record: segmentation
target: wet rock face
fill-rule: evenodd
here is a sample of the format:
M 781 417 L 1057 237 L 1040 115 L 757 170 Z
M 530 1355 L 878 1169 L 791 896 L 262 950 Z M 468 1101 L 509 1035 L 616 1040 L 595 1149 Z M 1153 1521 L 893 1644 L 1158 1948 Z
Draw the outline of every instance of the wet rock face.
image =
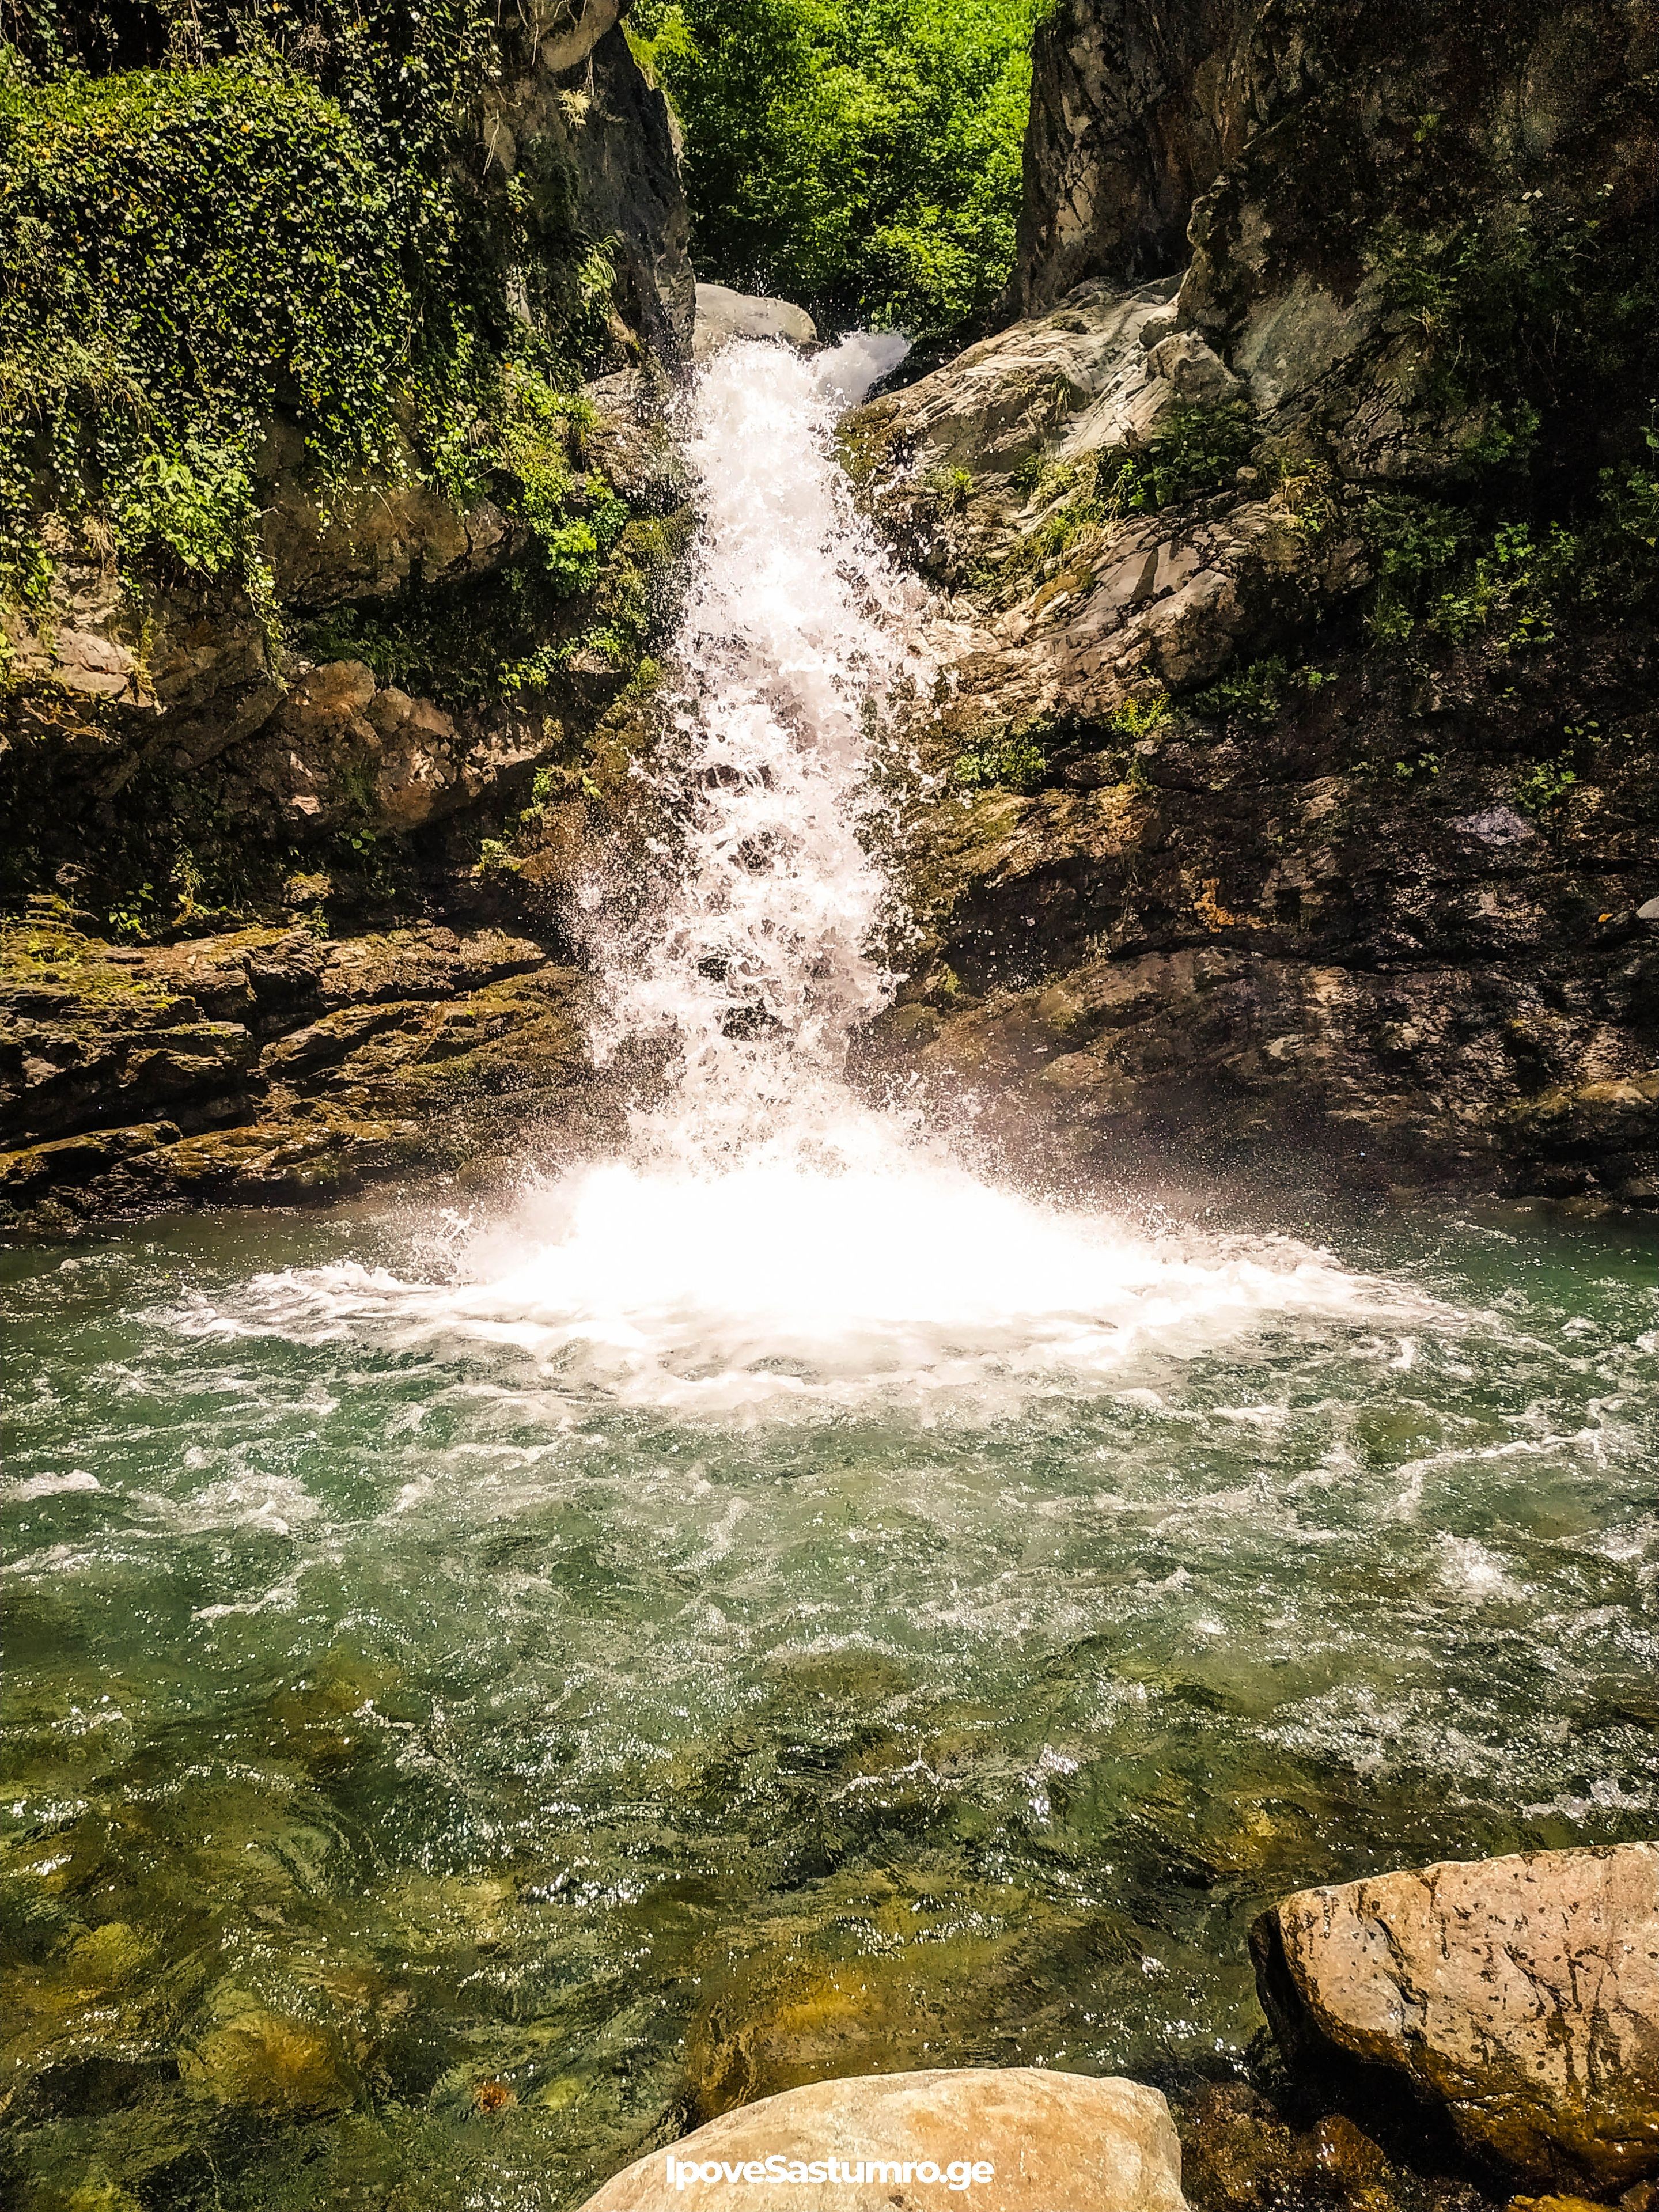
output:
M 1659 1845 L 1642 1844 L 1445 1864 L 1292 1895 L 1258 1921 L 1252 1939 L 1262 2002 L 1283 2048 L 1302 2070 L 1337 2079 L 1393 2077 L 1443 2110 L 1469 2150 L 1524 2180 L 1607 2197 L 1659 2174 Z
M 520 1118 L 539 1103 L 578 1109 L 592 1079 L 581 1025 L 583 980 L 533 941 L 486 929 L 465 937 L 432 925 L 333 940 L 305 929 L 264 927 L 144 950 L 113 948 L 64 926 L 21 922 L 0 933 L 0 1222 L 30 1231 L 70 1231 L 91 1215 L 203 1199 L 240 1202 L 338 1194 L 375 1176 L 459 1156 L 443 1133 L 451 1115 L 491 1107 Z
M 689 2201 L 669 2174 L 667 2160 L 757 2166 L 763 2190 L 732 2189 L 733 2200 L 751 2193 L 771 2207 L 846 2208 L 846 2212 L 884 2212 L 943 2199 L 969 2212 L 1184 2212 L 1179 2146 L 1163 2094 L 1126 2080 L 1091 2078 L 1035 2069 L 940 2070 L 823 2081 L 725 2113 L 664 2152 L 653 2153 L 613 2179 L 589 2199 L 582 2212 L 653 2212 Z M 830 2179 L 830 2159 L 875 2168 L 868 2179 Z M 782 2160 L 782 2178 L 767 2181 L 763 2165 L 769 2157 Z M 913 2170 L 930 2166 L 918 2184 Z

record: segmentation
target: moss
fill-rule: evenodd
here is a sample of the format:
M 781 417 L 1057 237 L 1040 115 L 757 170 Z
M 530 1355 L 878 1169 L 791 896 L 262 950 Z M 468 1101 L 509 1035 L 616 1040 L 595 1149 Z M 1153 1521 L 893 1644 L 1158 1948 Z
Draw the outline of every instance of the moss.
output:
M 67 919 L 47 916 L 0 923 L 0 1000 L 20 1012 L 65 1013 L 100 1029 L 149 1025 L 178 1003 L 178 993 L 113 957 L 109 945 L 89 937 Z
M 258 453 L 278 407 L 296 422 L 320 483 L 343 483 L 353 470 L 419 473 L 460 501 L 496 474 L 507 507 L 550 552 L 551 572 L 570 589 L 587 589 L 605 528 L 565 512 L 574 481 L 569 435 L 586 404 L 572 389 L 612 354 L 609 253 L 575 223 L 574 182 L 557 149 L 538 143 L 510 179 L 484 161 L 474 130 L 477 99 L 507 57 L 488 0 L 441 0 L 429 9 L 306 0 L 275 17 L 203 0 L 182 20 L 141 10 L 118 33 L 100 10 L 78 19 L 43 6 L 26 12 L 44 82 L 13 67 L 0 89 L 0 596 L 39 605 L 50 592 L 46 518 L 88 519 L 116 550 L 135 587 L 153 570 L 241 577 L 258 605 L 271 599 L 253 531 Z M 191 66 L 124 66 L 185 57 Z

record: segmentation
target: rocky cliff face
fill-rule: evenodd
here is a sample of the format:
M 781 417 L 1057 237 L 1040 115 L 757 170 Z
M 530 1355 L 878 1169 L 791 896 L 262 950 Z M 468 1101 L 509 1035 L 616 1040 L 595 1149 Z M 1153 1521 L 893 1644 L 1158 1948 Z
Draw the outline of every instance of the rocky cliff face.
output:
M 252 1197 L 329 1187 L 444 1149 L 430 1125 L 466 1097 L 563 1097 L 586 1066 L 567 1010 L 580 986 L 550 906 L 522 896 L 504 842 L 526 805 L 582 800 L 624 770 L 686 521 L 684 483 L 663 403 L 689 359 L 694 305 L 676 131 L 665 100 L 635 64 L 611 0 L 528 9 L 502 33 L 483 97 L 460 122 L 477 193 L 501 201 L 503 235 L 526 206 L 601 258 L 574 303 L 599 377 L 568 399 L 529 377 L 508 389 L 505 488 L 457 497 L 408 446 L 346 483 L 319 481 L 299 420 L 280 403 L 269 417 L 253 474 L 259 557 L 240 574 L 202 574 L 161 556 L 137 574 L 95 525 L 45 519 L 49 586 L 0 609 L 0 774 L 13 909 L 0 956 L 0 1145 L 15 1148 L 0 1175 L 15 1218 L 61 1228 L 98 1209 L 216 1188 Z M 507 270 L 506 293 L 532 318 L 535 271 Z M 97 48 L 94 66 L 154 62 L 146 49 Z M 534 503 L 550 481 L 564 503 L 550 526 Z
M 1024 188 L 1014 300 L 1021 314 L 1041 314 L 1081 282 L 1103 276 L 1121 285 L 1164 275 L 1185 263 L 1187 225 L 1194 199 L 1212 183 L 1223 161 L 1224 134 L 1237 140 L 1237 122 L 1225 112 L 1230 36 L 1237 11 L 1227 0 L 1062 0 L 1036 32 L 1031 113 L 1024 147 Z
M 955 1092 L 1012 1087 L 1085 1161 L 1223 1137 L 1277 1156 L 1320 1144 L 1362 1179 L 1441 1176 L 1590 1201 L 1659 1201 L 1659 731 L 1655 712 L 1659 287 L 1653 263 L 1659 33 L 1638 0 L 1474 0 L 1454 19 L 1425 0 L 1383 12 L 1331 0 L 1065 0 L 1039 31 L 1014 324 L 847 423 L 848 465 L 899 548 L 941 591 L 941 687 L 898 817 L 912 918 L 901 1000 L 870 1041 L 877 1064 Z M 692 304 L 671 117 L 633 62 L 610 0 L 529 10 L 476 114 L 477 186 L 502 209 L 556 203 L 573 237 L 608 240 L 611 276 L 592 299 L 605 359 L 581 410 L 518 427 L 572 493 L 569 574 L 550 601 L 542 570 L 565 559 L 505 491 L 457 500 L 412 466 L 319 494 L 295 425 L 276 407 L 258 463 L 261 550 L 286 636 L 247 591 L 160 573 L 137 619 L 116 560 L 83 532 L 54 540 L 51 605 L 5 616 L 13 902 L 36 902 L 9 944 L 12 1176 L 27 1219 L 49 1200 L 74 1218 L 137 1188 L 115 1132 L 143 1130 L 151 1189 L 184 1188 L 169 1146 L 255 1127 L 235 1188 L 288 1188 L 276 1127 L 319 1114 L 305 1141 L 341 1176 L 380 1156 L 340 1133 L 352 1108 L 422 1126 L 382 1062 L 446 1056 L 413 1012 L 322 1060 L 283 1041 L 348 1016 L 343 986 L 258 1000 L 240 1042 L 162 1046 L 104 989 L 112 935 L 236 969 L 246 927 L 326 948 L 371 939 L 398 973 L 406 929 L 534 939 L 560 1003 L 579 987 L 556 903 L 648 737 L 649 652 L 688 520 L 661 401 L 685 353 Z M 441 994 L 375 988 L 359 1006 L 430 1007 Z M 570 1097 L 571 1037 L 560 1029 L 546 1079 Z M 465 963 L 446 989 L 496 991 Z
M 1553 10 L 1500 0 L 1460 12 L 1271 4 L 1140 6 L 1070 0 L 1040 32 L 1018 285 L 1028 318 L 848 423 L 848 461 L 899 545 L 951 595 L 945 699 L 909 809 L 913 978 L 887 1028 L 889 1055 L 950 1084 L 1025 1082 L 1072 1151 L 1103 1158 L 1182 1132 L 1331 1145 L 1360 1176 L 1448 1171 L 1524 1190 L 1659 1202 L 1659 925 L 1658 724 L 1653 713 L 1656 361 L 1651 332 L 1655 25 L 1650 10 L 1610 3 Z

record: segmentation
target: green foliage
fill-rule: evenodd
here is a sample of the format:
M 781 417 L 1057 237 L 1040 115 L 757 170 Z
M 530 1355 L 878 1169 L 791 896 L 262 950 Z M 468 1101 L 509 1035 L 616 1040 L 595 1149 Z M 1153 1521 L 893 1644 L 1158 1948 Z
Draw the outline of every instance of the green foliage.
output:
M 1006 592 L 1022 588 L 1029 576 L 1053 562 L 1103 542 L 1127 514 L 1157 511 L 1233 482 L 1242 458 L 1254 448 L 1259 429 L 1248 401 L 1213 405 L 1178 404 L 1167 411 L 1146 444 L 1132 450 L 1119 447 L 1080 462 L 1052 460 L 1038 453 L 1024 456 L 1010 475 L 1010 483 L 1030 501 L 1049 502 L 1041 518 L 985 580 Z
M 974 480 L 970 472 L 963 467 L 941 468 L 931 471 L 924 480 L 926 488 L 934 493 L 942 506 L 950 512 L 960 514 L 966 511 L 973 492 Z
M 1412 585 L 1442 573 L 1454 562 L 1468 544 L 1474 526 L 1472 516 L 1462 510 L 1404 494 L 1387 494 L 1370 501 L 1360 519 L 1361 538 L 1375 556 L 1379 574 Z
M 1036 726 L 1021 724 L 990 737 L 959 755 L 951 770 L 952 781 L 963 790 L 1001 787 L 1020 792 L 1029 791 L 1039 784 L 1047 769 L 1046 751 L 1039 740 L 1041 732 Z
M 36 79 L 15 64 L 0 75 L 0 593 L 38 604 L 47 589 L 41 518 L 53 510 L 114 546 L 127 572 L 157 562 L 208 577 L 240 568 L 258 604 L 269 596 L 255 546 L 260 446 L 279 411 L 298 424 L 313 476 L 326 488 L 364 469 L 399 478 L 420 473 L 459 500 L 494 473 L 510 512 L 555 544 L 554 569 L 566 579 L 586 574 L 586 548 L 562 534 L 581 406 L 561 394 L 604 354 L 611 270 L 604 251 L 574 228 L 571 181 L 553 155 L 538 152 L 509 180 L 486 162 L 477 131 L 477 100 L 504 61 L 494 0 L 297 0 L 285 10 L 249 11 L 226 0 L 159 0 L 147 11 L 75 11 L 41 3 L 27 14 Z
M 1594 596 L 1627 601 L 1651 588 L 1659 563 L 1659 471 L 1654 464 L 1659 454 L 1659 433 L 1650 428 L 1644 432 L 1647 459 L 1603 471 L 1600 474 L 1596 541 L 1601 568 L 1591 582 Z
M 1400 493 L 1372 499 L 1360 519 L 1361 535 L 1373 555 L 1378 578 L 1366 622 L 1374 639 L 1404 641 L 1422 630 L 1454 644 L 1490 636 L 1502 652 L 1515 653 L 1551 642 L 1569 608 L 1599 604 L 1616 611 L 1651 596 L 1659 575 L 1659 477 L 1646 461 L 1601 471 L 1596 502 L 1577 529 L 1559 522 L 1504 520 L 1483 529 L 1474 513 Z M 1648 453 L 1659 447 L 1659 436 L 1647 433 Z
M 252 483 L 243 456 L 234 449 L 210 447 L 197 438 L 186 438 L 180 458 L 154 451 L 143 455 L 125 481 L 117 484 L 114 512 L 120 543 L 139 555 L 159 544 L 184 568 L 216 576 L 232 567 L 244 554 L 257 516 Z
M 1565 754 L 1558 760 L 1540 763 L 1519 782 L 1515 792 L 1516 805 L 1537 819 L 1549 819 L 1564 805 L 1579 779 Z
M 514 855 L 508 844 L 501 840 L 486 837 L 481 841 L 479 854 L 472 872 L 475 877 L 484 881 L 501 881 L 516 875 L 523 865 L 521 860 Z
M 635 46 L 665 84 L 687 127 L 695 250 L 702 272 L 727 283 L 799 298 L 832 324 L 873 320 L 924 337 L 948 332 L 989 310 L 1012 269 L 1030 82 L 1030 44 L 1040 0 L 641 0 L 631 20 Z
M 1193 696 L 1189 705 L 1203 716 L 1263 724 L 1272 720 L 1282 708 L 1291 673 L 1282 656 L 1270 656 L 1253 661 Z
M 1438 228 L 1417 228 L 1391 216 L 1373 234 L 1366 258 L 1382 285 L 1384 304 L 1417 332 L 1445 404 L 1486 403 L 1492 412 L 1468 459 L 1478 467 L 1526 460 L 1541 427 L 1534 400 L 1547 404 L 1570 389 L 1619 372 L 1649 347 L 1659 290 L 1646 245 L 1537 190 L 1486 207 Z
M 331 611 L 301 632 L 301 648 L 313 660 L 356 659 L 380 679 L 454 708 L 554 687 L 567 674 L 575 656 L 597 657 L 618 672 L 639 668 L 652 633 L 665 614 L 672 578 L 690 525 L 689 516 L 633 516 L 605 489 L 601 477 L 579 478 L 572 497 L 592 501 L 580 531 L 555 542 L 541 541 L 518 560 L 485 577 L 447 587 L 411 587 L 397 599 L 367 610 L 348 605 Z M 587 608 L 571 604 L 577 591 L 592 593 Z
M 1360 536 L 1373 556 L 1379 580 L 1366 620 L 1372 637 L 1379 641 L 1402 641 L 1414 633 L 1428 586 L 1448 572 L 1465 552 L 1476 527 L 1474 517 L 1465 511 L 1401 493 L 1382 495 L 1369 501 L 1359 517 Z
M 1107 725 L 1113 733 L 1133 743 L 1155 736 L 1170 727 L 1174 720 L 1174 710 L 1168 695 L 1160 692 L 1147 697 L 1131 697 L 1124 701 L 1111 715 Z
M 1154 512 L 1220 488 L 1235 479 L 1238 467 L 1255 447 L 1259 433 L 1250 403 L 1238 399 L 1213 405 L 1180 404 L 1168 410 L 1144 446 L 1133 451 L 1117 449 L 1101 456 L 1097 467 L 1098 496 L 1112 514 Z
M 1426 626 L 1439 636 L 1457 643 L 1498 626 L 1502 647 L 1511 652 L 1550 642 L 1555 635 L 1559 602 L 1581 558 L 1581 539 L 1558 524 L 1541 529 L 1525 522 L 1501 524 L 1463 577 L 1432 601 L 1425 618 Z

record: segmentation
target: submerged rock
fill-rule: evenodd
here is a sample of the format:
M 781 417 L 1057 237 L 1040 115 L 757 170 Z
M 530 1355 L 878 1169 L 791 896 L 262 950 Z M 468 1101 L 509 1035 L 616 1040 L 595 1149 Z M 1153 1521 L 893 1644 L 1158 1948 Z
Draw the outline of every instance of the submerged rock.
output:
M 285 2116 L 337 2111 L 354 2102 L 359 2091 L 356 2076 L 336 2038 L 321 2025 L 275 2012 L 240 1990 L 223 1990 L 211 2002 L 217 2021 L 196 2045 L 179 2053 L 179 2073 L 188 2087 L 204 2092 L 222 2104 L 243 2106 L 267 2114 Z
M 1468 1863 L 1449 1863 L 1296 1893 L 1259 1919 L 1251 1935 L 1262 2002 L 1285 2054 L 1302 2069 L 1353 2080 L 1356 2063 L 1373 2094 L 1388 2071 L 1443 2110 L 1466 2147 L 1528 2180 L 1610 2195 L 1659 2172 L 1659 1844 L 1641 1844 L 1547 1851 Z
M 1162 2094 L 1120 2078 L 1097 2079 L 1030 2068 L 942 2069 L 818 2082 L 726 2113 L 666 2150 L 652 2153 L 612 2179 L 589 2199 L 582 2212 L 648 2212 L 697 2201 L 736 2180 L 735 2202 L 748 2197 L 767 2207 L 836 2205 L 839 2212 L 890 2212 L 890 2208 L 941 2201 L 970 2212 L 1184 2212 L 1178 2140 Z M 678 2186 L 679 2168 L 695 2164 L 707 2179 Z M 841 2179 L 846 2164 L 866 2179 Z M 770 2159 L 781 2162 L 781 2177 L 766 2169 Z

